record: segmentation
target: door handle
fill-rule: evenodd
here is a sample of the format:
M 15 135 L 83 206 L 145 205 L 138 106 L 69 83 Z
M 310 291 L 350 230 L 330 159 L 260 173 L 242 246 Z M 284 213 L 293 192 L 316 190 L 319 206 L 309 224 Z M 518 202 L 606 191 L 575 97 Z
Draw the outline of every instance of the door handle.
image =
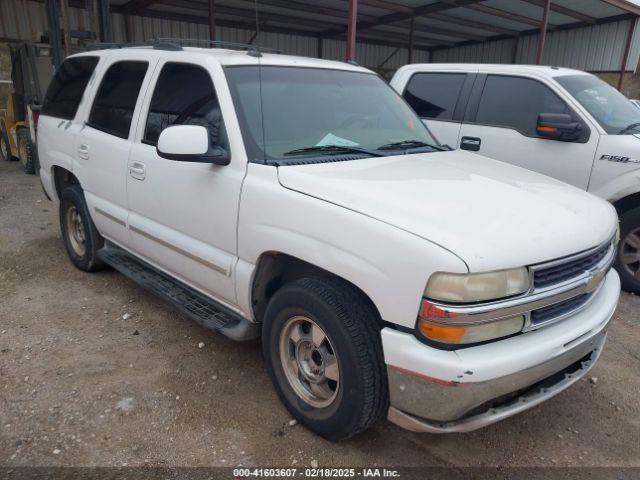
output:
M 129 166 L 129 172 L 130 176 L 136 179 L 140 180 L 144 180 L 146 175 L 146 168 L 144 164 L 140 162 L 132 162 Z
M 80 159 L 87 160 L 89 159 L 89 146 L 85 144 L 82 144 L 78 146 L 77 150 L 78 156 Z
M 479 151 L 481 144 L 481 139 L 477 137 L 462 136 L 460 144 L 460 149 L 472 151 Z

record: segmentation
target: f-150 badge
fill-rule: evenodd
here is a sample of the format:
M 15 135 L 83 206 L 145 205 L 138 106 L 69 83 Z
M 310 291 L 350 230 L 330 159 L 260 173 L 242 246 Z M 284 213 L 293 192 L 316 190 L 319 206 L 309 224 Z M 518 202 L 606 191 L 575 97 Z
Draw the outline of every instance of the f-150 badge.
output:
M 600 157 L 600 160 L 605 160 L 613 162 L 624 163 L 640 163 L 640 160 L 636 159 L 633 159 L 629 157 L 625 156 L 611 155 L 605 154 Z

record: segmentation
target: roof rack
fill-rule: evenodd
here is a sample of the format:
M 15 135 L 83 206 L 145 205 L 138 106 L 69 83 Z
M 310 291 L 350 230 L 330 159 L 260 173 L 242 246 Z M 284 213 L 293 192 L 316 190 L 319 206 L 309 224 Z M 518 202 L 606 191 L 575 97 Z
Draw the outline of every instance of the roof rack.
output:
M 240 50 L 247 50 L 248 54 L 259 57 L 261 52 L 270 53 L 282 53 L 280 50 L 267 47 L 263 47 L 255 45 L 243 43 L 211 40 L 188 38 L 161 37 L 154 39 L 154 41 L 167 44 L 170 44 L 182 47 L 187 46 L 203 46 L 213 48 L 224 48 Z
M 160 50 L 179 51 L 183 49 L 178 45 L 163 43 L 152 40 L 141 43 L 129 43 L 107 42 L 101 42 L 88 45 L 84 48 L 84 51 L 91 51 L 111 49 L 136 48 L 147 47 Z
M 224 48 L 240 50 L 246 50 L 248 55 L 260 57 L 262 52 L 275 53 L 281 53 L 280 50 L 248 44 L 232 42 L 206 40 L 202 39 L 184 38 L 173 38 L 164 37 L 160 38 L 156 38 L 140 43 L 120 43 L 116 42 L 106 43 L 97 43 L 86 46 L 84 51 L 91 51 L 109 49 L 133 48 L 148 47 L 158 50 L 175 51 L 182 51 L 184 46 L 205 46 L 211 48 Z

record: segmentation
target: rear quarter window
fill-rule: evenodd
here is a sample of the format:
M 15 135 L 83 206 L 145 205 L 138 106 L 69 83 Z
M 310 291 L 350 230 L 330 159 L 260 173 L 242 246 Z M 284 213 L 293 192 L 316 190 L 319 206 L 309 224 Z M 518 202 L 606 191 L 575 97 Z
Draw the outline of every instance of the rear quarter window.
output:
M 68 59 L 64 61 L 57 71 L 48 88 L 43 103 L 42 114 L 65 119 L 73 119 L 76 113 L 85 90 L 98 62 L 99 58 L 94 56 L 83 56 Z

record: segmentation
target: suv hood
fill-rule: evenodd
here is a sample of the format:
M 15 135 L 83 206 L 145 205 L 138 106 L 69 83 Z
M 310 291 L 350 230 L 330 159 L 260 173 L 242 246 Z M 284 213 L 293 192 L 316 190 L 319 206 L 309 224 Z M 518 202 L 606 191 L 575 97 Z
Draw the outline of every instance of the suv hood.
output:
M 286 188 L 336 204 L 394 226 L 446 248 L 464 260 L 472 272 L 529 265 L 554 259 L 594 247 L 610 238 L 615 230 L 617 217 L 612 206 L 599 198 L 549 177 L 501 162 L 458 150 L 452 151 L 278 167 L 279 182 Z

